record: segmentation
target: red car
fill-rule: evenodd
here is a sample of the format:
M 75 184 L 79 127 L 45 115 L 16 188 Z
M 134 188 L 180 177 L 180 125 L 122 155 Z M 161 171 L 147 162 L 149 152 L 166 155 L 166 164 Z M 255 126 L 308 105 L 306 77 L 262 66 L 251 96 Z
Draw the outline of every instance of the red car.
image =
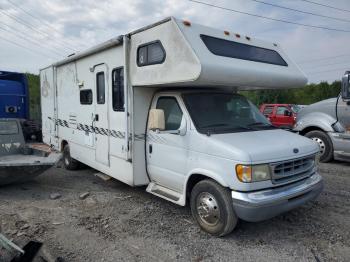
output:
M 263 113 L 274 126 L 284 128 L 293 128 L 299 108 L 297 105 L 287 104 L 264 104 L 260 106 L 260 112 Z

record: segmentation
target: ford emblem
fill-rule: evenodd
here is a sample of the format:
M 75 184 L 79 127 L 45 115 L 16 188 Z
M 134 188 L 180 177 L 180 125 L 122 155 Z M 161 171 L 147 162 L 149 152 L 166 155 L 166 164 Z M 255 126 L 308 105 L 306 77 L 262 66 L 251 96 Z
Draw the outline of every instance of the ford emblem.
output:
M 294 148 L 293 151 L 295 154 L 299 153 L 299 149 L 298 148 Z

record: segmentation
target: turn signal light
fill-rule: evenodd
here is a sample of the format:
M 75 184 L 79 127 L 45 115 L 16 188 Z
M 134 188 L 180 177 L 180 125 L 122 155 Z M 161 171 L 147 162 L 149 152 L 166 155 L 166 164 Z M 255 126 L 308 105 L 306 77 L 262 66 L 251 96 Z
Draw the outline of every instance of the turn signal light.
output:
M 237 165 L 236 168 L 236 172 L 238 179 L 242 182 L 248 183 L 252 181 L 252 168 L 251 166 L 243 165 Z

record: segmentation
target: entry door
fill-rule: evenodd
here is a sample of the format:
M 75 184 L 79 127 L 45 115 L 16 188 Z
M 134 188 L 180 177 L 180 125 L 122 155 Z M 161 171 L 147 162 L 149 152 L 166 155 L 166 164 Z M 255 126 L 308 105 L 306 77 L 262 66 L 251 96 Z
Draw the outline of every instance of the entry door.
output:
M 181 193 L 183 190 L 184 176 L 186 175 L 188 154 L 188 135 L 181 136 L 175 132 L 184 124 L 184 116 L 180 106 L 176 98 L 169 96 L 158 98 L 155 108 L 164 110 L 165 120 L 165 131 L 157 131 L 147 130 L 147 137 L 146 149 L 147 155 L 147 171 L 152 181 L 158 184 Z
M 108 166 L 109 166 L 109 135 L 108 106 L 108 73 L 107 69 L 105 65 L 100 65 L 95 67 L 95 85 L 96 95 L 95 114 L 93 122 L 95 124 L 93 125 L 95 133 L 95 143 L 96 147 L 95 152 L 95 157 L 96 161 Z

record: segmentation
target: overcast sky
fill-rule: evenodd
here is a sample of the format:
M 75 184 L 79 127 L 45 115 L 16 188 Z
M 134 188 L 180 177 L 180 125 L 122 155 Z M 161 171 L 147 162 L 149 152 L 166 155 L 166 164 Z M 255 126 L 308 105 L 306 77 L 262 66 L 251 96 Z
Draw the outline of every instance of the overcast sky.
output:
M 348 10 L 348 12 L 323 7 L 300 0 L 262 0 L 263 2 L 275 4 L 332 17 L 343 21 L 299 13 L 270 6 L 250 0 L 198 0 L 204 2 L 241 11 L 289 21 L 344 30 L 349 32 L 341 32 L 310 28 L 253 17 L 191 2 L 187 0 L 87 0 L 0 0 L 0 70 L 5 70 L 38 73 L 39 69 L 72 53 L 83 50 L 98 43 L 162 19 L 168 16 L 173 16 L 209 26 L 280 43 L 286 52 L 302 69 L 308 77 L 310 82 L 330 81 L 339 80 L 346 69 L 350 70 L 350 11 L 349 0 L 312 0 L 316 2 Z

